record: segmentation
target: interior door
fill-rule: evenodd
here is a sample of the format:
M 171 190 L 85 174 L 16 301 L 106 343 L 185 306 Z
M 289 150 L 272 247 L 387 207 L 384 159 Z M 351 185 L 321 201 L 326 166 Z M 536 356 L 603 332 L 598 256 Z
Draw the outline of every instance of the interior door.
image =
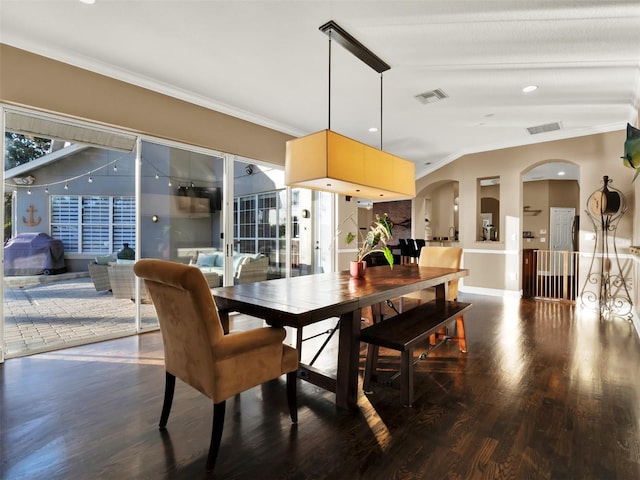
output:
M 575 215 L 575 208 L 566 208 L 550 207 L 550 244 L 551 250 L 571 251 L 573 248 L 572 227 Z
M 575 208 L 566 208 L 550 207 L 550 249 L 556 252 L 573 251 L 573 224 L 575 216 Z M 560 276 L 564 273 L 564 262 L 561 255 L 558 253 L 551 256 L 553 260 L 551 265 L 552 275 Z M 569 260 L 568 271 L 572 273 L 573 269 L 572 261 L 573 256 L 569 255 Z

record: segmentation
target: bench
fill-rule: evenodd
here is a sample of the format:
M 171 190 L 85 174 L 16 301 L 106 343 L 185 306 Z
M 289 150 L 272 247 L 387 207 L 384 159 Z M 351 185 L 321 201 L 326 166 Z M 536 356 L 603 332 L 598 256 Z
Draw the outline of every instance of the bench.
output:
M 372 376 L 376 373 L 377 358 L 379 347 L 384 347 L 401 352 L 401 394 L 403 405 L 410 406 L 413 402 L 413 354 L 414 348 L 423 343 L 428 342 L 430 338 L 445 327 L 447 323 L 456 319 L 459 336 L 455 339 L 459 342 L 461 352 L 466 353 L 466 343 L 464 329 L 463 313 L 471 308 L 471 304 L 454 301 L 433 300 L 363 329 L 360 334 L 360 340 L 369 344 L 367 351 L 364 380 L 364 390 L 368 392 Z

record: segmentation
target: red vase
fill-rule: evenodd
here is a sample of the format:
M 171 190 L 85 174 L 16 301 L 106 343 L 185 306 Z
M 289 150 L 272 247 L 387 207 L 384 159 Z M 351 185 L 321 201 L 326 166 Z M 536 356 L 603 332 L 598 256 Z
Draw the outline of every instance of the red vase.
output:
M 360 278 L 364 276 L 364 272 L 366 268 L 366 262 L 362 261 L 351 261 L 350 264 L 350 272 L 351 276 L 356 278 Z

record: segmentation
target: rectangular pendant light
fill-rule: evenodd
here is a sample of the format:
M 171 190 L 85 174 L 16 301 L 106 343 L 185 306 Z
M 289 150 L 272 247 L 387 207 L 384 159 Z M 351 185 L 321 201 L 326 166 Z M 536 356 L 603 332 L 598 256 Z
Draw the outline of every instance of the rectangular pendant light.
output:
M 286 142 L 285 181 L 288 186 L 305 188 L 382 201 L 409 199 L 415 197 L 415 167 L 414 163 L 359 142 L 329 130 L 325 130 Z
M 414 163 L 338 134 L 330 129 L 331 40 L 334 40 L 381 75 L 381 116 L 380 123 L 382 127 L 382 72 L 391 69 L 388 65 L 332 20 L 319 27 L 321 31 L 329 36 L 329 129 L 286 142 L 285 181 L 288 186 L 312 189 L 375 200 L 391 200 L 410 199 L 415 197 L 415 167 Z

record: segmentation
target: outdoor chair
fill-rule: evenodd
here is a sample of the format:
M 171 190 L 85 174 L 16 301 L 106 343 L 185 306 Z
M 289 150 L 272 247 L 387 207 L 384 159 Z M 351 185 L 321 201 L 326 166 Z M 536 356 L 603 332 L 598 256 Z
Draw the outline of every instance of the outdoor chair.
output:
M 296 374 L 298 366 L 297 350 L 283 343 L 286 333 L 282 327 L 264 327 L 225 335 L 215 303 L 205 277 L 197 267 L 156 259 L 144 259 L 137 262 L 134 267 L 135 274 L 143 279 L 155 307 L 163 339 L 165 366 L 165 395 L 159 426 L 161 430 L 165 429 L 171 409 L 176 377 L 211 399 L 213 403 L 213 424 L 206 471 L 213 471 L 219 449 L 223 431 L 226 400 L 244 391 L 286 374 L 287 392 L 289 411 L 293 423 L 297 423 Z
M 134 273 L 134 265 L 132 261 L 131 263 L 111 263 L 108 267 L 108 275 L 111 288 L 114 298 L 124 298 L 134 300 L 135 298 L 135 291 L 136 277 Z M 140 294 L 141 302 L 148 303 L 149 299 L 144 283 L 141 283 L 140 288 Z
M 111 290 L 111 286 L 108 273 L 108 264 L 99 264 L 95 262 L 89 262 L 88 265 L 88 270 L 96 291 L 100 292 L 103 291 L 107 291 Z

